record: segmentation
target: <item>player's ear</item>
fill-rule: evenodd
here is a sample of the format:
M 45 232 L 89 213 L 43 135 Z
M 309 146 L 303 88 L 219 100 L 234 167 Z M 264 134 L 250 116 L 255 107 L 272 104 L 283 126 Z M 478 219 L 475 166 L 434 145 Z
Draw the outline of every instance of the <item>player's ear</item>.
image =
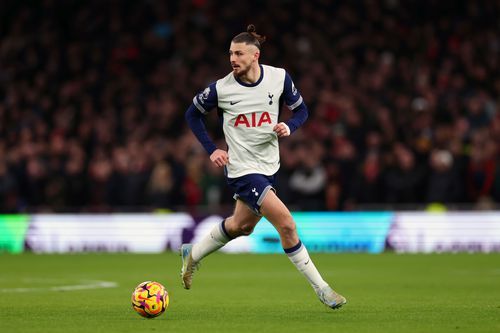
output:
M 258 51 L 257 50 L 254 54 L 254 60 L 259 60 L 260 56 L 260 52 Z

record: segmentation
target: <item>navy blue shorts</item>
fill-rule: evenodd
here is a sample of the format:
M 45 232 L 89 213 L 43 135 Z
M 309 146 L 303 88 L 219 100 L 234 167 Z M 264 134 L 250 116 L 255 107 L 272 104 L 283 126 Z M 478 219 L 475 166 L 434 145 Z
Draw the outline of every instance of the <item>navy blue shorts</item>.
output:
M 274 187 L 275 179 L 276 179 L 275 175 L 267 176 L 260 174 L 249 174 L 236 178 L 227 178 L 228 185 L 235 193 L 233 197 L 235 200 L 239 199 L 246 203 L 256 215 L 261 216 L 260 209 L 262 203 L 268 191 L 271 190 L 275 191 Z

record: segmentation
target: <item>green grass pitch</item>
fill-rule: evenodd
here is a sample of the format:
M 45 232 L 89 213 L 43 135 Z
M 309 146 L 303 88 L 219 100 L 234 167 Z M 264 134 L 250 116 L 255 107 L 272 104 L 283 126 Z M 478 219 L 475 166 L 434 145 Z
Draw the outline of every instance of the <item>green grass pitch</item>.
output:
M 380 255 L 356 254 L 312 254 L 313 259 L 327 281 L 348 298 L 348 304 L 339 310 L 332 311 L 320 303 L 302 275 L 297 272 L 285 255 L 215 254 L 205 259 L 200 271 L 194 277 L 193 290 L 182 290 L 179 277 L 180 259 L 174 252 L 158 255 L 106 254 L 62 255 L 0 255 L 0 331 L 5 332 L 107 332 L 193 332 L 197 333 L 222 332 L 357 332 L 440 332 L 500 332 L 500 254 L 399 255 L 388 253 Z M 130 297 L 134 287 L 144 280 L 155 280 L 164 284 L 169 291 L 171 303 L 165 314 L 155 319 L 144 319 L 132 311 Z M 116 283 L 117 287 L 100 289 L 66 290 L 87 285 L 91 281 L 104 281 Z

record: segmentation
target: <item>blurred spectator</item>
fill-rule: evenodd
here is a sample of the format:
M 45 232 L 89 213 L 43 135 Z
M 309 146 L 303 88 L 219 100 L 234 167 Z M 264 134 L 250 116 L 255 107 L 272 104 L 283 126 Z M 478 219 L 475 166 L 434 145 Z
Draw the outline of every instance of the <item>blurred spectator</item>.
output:
M 173 175 L 171 166 L 166 161 L 159 161 L 153 168 L 148 184 L 147 190 L 148 204 L 155 208 L 174 209 L 174 196 L 177 195 L 175 192 Z
M 213 164 L 206 159 L 205 162 L 205 171 L 202 176 L 201 183 L 203 194 L 203 205 L 213 208 L 219 207 L 223 200 L 222 196 L 224 196 L 222 192 L 224 188 L 225 184 L 225 179 L 218 168 Z
M 401 144 L 395 144 L 393 149 L 394 159 L 395 157 L 394 165 L 387 170 L 385 177 L 384 187 L 386 191 L 385 198 L 386 202 L 404 204 L 409 204 L 422 201 L 424 197 L 423 193 L 425 176 L 425 172 L 423 168 L 416 164 L 415 154 L 407 147 Z
M 385 190 L 382 171 L 383 169 L 380 156 L 377 152 L 370 152 L 366 157 L 364 161 L 360 166 L 360 168 L 354 177 L 348 198 L 348 202 L 350 209 L 355 209 L 357 205 L 381 203 L 385 201 Z
M 17 184 L 15 184 L 15 179 L 13 175 L 9 171 L 7 168 L 7 165 L 4 161 L 0 160 L 0 201 L 1 205 L 0 207 L 0 211 L 5 212 L 16 212 L 18 207 L 16 206 L 18 193 L 17 192 Z
M 434 150 L 430 156 L 430 174 L 427 181 L 427 188 L 425 196 L 426 202 L 433 203 L 439 203 L 446 204 L 460 202 L 463 194 L 463 188 L 461 179 L 457 169 L 455 166 L 452 154 L 446 150 Z
M 186 169 L 186 176 L 184 180 L 183 189 L 185 193 L 185 202 L 187 206 L 192 207 L 203 204 L 203 187 L 202 182 L 204 171 L 203 169 L 205 156 L 199 155 L 193 155 L 189 157 L 185 165 Z
M 228 197 L 218 186 L 223 180 L 222 171 L 207 167 L 207 158 L 187 129 L 183 116 L 194 92 L 230 71 L 228 60 L 218 50 L 228 47 L 231 37 L 243 30 L 248 22 L 249 4 L 242 4 L 221 10 L 218 2 L 200 1 L 24 1 L 5 0 L 0 2 L 0 205 L 1 211 L 78 211 L 147 210 L 159 207 L 178 209 L 208 204 L 212 210 L 227 203 Z M 292 74 L 311 112 L 307 124 L 282 144 L 282 170 L 278 177 L 279 195 L 296 209 L 354 209 L 367 202 L 392 206 L 440 201 L 466 203 L 491 202 L 493 206 L 500 201 L 500 43 L 498 39 L 499 1 L 332 1 L 315 0 L 304 2 L 277 1 L 259 2 L 259 12 L 253 12 L 252 21 L 273 42 L 263 47 L 262 62 L 280 64 Z M 207 119 L 207 128 L 216 141 L 223 137 L 216 113 Z
M 468 192 L 468 199 L 474 202 L 484 198 L 492 196 L 495 183 L 495 179 L 497 166 L 497 143 L 491 140 L 486 129 L 475 131 L 472 137 L 470 161 L 467 178 Z
M 298 147 L 295 152 L 300 163 L 291 174 L 289 180 L 289 187 L 292 192 L 293 198 L 291 204 L 297 205 L 306 210 L 319 211 L 324 209 L 325 184 L 327 179 L 327 175 L 324 167 L 322 163 L 323 152 L 323 148 L 320 143 L 316 141 L 305 142 Z

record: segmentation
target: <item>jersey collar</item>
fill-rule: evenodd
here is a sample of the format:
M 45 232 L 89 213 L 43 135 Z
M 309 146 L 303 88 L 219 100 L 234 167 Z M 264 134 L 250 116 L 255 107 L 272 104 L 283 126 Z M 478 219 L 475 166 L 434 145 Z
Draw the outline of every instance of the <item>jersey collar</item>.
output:
M 264 74 L 263 66 L 260 64 L 259 64 L 261 72 L 260 75 L 259 79 L 254 83 L 246 83 L 240 80 L 239 78 L 235 77 L 235 80 L 241 85 L 247 87 L 254 87 L 258 85 L 263 80 Z

